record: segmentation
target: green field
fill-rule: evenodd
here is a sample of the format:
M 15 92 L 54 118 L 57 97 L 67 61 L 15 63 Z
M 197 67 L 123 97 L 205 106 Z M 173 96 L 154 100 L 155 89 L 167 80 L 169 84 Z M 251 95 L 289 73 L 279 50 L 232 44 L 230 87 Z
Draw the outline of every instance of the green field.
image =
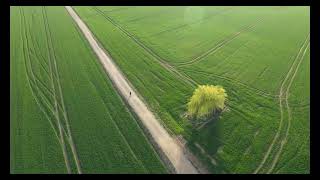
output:
M 309 43 L 310 19 L 309 7 L 220 7 L 75 7 L 77 12 L 109 53 L 120 68 L 166 127 L 171 133 L 177 135 L 181 134 L 188 142 L 189 147 L 208 167 L 212 173 L 309 173 L 310 169 L 310 129 L 310 47 Z M 227 108 L 218 119 L 198 130 L 183 116 L 186 111 L 186 104 L 197 84 L 205 84 L 222 85 L 226 90 L 228 94 Z
M 10 7 L 10 173 L 65 173 L 69 172 L 76 173 L 167 173 L 167 169 L 162 162 L 137 122 L 137 118 L 126 107 L 122 99 L 116 92 L 89 45 L 64 7 Z

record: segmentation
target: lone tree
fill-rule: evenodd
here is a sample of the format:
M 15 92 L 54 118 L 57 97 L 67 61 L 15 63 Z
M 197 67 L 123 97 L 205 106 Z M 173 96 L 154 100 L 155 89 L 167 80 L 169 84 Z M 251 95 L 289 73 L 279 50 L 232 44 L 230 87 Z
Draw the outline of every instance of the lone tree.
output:
M 223 109 L 225 105 L 225 101 L 227 97 L 227 96 L 226 92 L 224 88 L 220 86 L 208 85 L 200 85 L 194 92 L 187 105 L 188 113 L 189 116 L 199 118 L 206 118 Z

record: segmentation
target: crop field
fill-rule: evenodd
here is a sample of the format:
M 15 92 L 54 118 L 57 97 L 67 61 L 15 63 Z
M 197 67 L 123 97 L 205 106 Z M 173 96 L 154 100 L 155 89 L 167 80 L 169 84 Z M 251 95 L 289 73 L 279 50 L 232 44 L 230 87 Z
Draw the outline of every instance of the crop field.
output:
M 310 169 L 310 26 L 310 18 L 309 7 L 223 7 L 128 7 L 74 7 L 78 14 L 91 30 L 125 75 L 159 118 L 160 122 L 174 135 L 181 135 L 187 140 L 187 144 L 191 151 L 207 166 L 209 171 L 213 173 L 309 173 Z M 227 107 L 219 118 L 196 129 L 185 116 L 187 103 L 197 85 L 202 84 L 222 85 L 226 90 L 228 95 Z
M 168 171 L 141 128 L 135 115 L 128 109 L 123 100 L 114 88 L 89 45 L 64 7 L 10 7 L 10 173 L 167 173 Z

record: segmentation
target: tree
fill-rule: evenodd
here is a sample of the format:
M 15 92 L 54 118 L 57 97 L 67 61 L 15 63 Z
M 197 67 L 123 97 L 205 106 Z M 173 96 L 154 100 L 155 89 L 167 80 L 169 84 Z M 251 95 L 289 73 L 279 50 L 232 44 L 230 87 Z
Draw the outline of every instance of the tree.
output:
M 219 111 L 223 109 L 225 105 L 225 101 L 227 97 L 226 91 L 225 90 L 222 86 L 206 85 L 200 85 L 194 92 L 187 105 L 188 113 L 188 115 L 192 117 L 201 118 L 208 117 L 212 115 L 217 111 Z

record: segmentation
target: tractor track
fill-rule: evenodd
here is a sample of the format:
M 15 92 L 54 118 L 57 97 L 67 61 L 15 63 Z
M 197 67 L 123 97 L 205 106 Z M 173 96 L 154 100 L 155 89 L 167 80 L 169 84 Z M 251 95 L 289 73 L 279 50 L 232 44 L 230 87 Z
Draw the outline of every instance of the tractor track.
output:
M 285 133 L 285 137 L 281 140 L 280 144 L 280 148 L 273 161 L 271 165 L 271 167 L 268 171 L 270 174 L 272 170 L 278 160 L 280 154 L 282 150 L 282 148 L 286 143 L 289 130 L 291 121 L 291 114 L 288 101 L 288 95 L 289 89 L 297 71 L 302 60 L 303 60 L 304 53 L 300 60 L 299 57 L 301 53 L 301 51 L 302 53 L 304 48 L 306 52 L 305 44 L 306 45 L 310 36 L 310 34 L 309 33 L 304 42 L 300 48 L 298 53 L 295 58 L 289 70 L 286 75 L 285 79 L 282 82 L 279 92 L 279 102 L 280 116 L 280 120 L 277 132 L 267 150 L 267 151 L 263 157 L 262 161 L 260 163 L 253 173 L 255 174 L 258 173 L 263 166 L 270 155 L 271 152 L 280 135 L 281 131 L 282 131 L 284 115 L 283 111 L 283 100 L 287 101 L 286 102 L 286 107 L 288 111 L 288 121 L 287 128 Z M 288 86 L 286 88 L 285 85 L 288 81 L 287 81 L 290 77 L 291 76 L 291 78 Z M 290 75 L 293 73 L 290 73 L 294 71 L 293 75 Z
M 68 156 L 66 140 L 69 144 L 77 167 L 78 173 L 81 173 L 79 162 L 71 134 L 66 110 L 64 104 L 60 82 L 54 49 L 46 11 L 45 7 L 42 7 L 41 12 L 41 17 L 44 27 L 46 43 L 46 49 L 48 52 L 48 58 L 46 58 L 40 53 L 37 52 L 41 50 L 38 42 L 31 33 L 30 25 L 27 21 L 23 8 L 19 6 L 20 18 L 20 22 L 21 30 L 20 30 L 24 60 L 24 63 L 27 80 L 31 91 L 32 96 L 40 110 L 48 121 L 61 147 L 63 157 L 67 173 L 72 173 L 69 157 Z M 49 80 L 50 88 L 46 86 L 42 79 L 42 75 L 46 75 Z M 41 68 L 46 72 L 43 74 L 39 71 L 39 76 L 34 70 L 34 68 Z M 34 22 L 34 14 L 32 14 L 32 22 Z M 62 122 L 65 122 L 66 130 L 62 124 Z M 41 66 L 35 66 L 34 62 Z M 60 100 L 57 98 L 60 93 Z M 45 66 L 49 66 L 48 70 Z M 59 116 L 61 112 L 62 117 Z M 42 61 L 38 58 L 42 58 Z M 35 59 L 35 61 L 31 60 Z
M 140 16 L 140 17 L 124 21 L 123 23 L 131 23 L 136 22 L 142 20 L 148 19 L 153 17 L 157 15 L 160 15 L 171 11 L 173 10 L 169 8 L 165 10 L 156 11 L 158 12 L 152 14 L 148 14 L 144 16 Z M 107 11 L 106 13 L 108 13 Z
M 250 25 L 242 27 L 238 32 L 233 33 L 220 41 L 212 48 L 210 49 L 198 56 L 189 61 L 185 62 L 177 63 L 172 63 L 175 65 L 179 67 L 187 66 L 195 63 L 199 62 L 209 55 L 217 51 L 222 48 L 226 45 L 231 42 L 243 33 L 248 32 L 249 32 L 255 28 L 258 22 L 260 22 L 264 19 L 260 18 L 258 18 L 256 22 Z
M 276 165 L 281 154 L 283 148 L 287 142 L 287 137 L 288 139 L 289 132 L 291 125 L 291 111 L 288 100 L 289 98 L 289 91 L 293 81 L 304 58 L 306 52 L 309 46 L 309 44 L 308 44 L 305 49 L 296 68 L 285 93 L 285 103 L 288 115 L 288 124 L 286 130 L 285 136 L 281 142 L 280 148 L 278 152 L 275 157 L 274 161 L 272 163 L 270 168 L 267 173 L 271 173 Z
M 194 22 L 181 24 L 177 26 L 167 28 L 167 29 L 161 31 L 150 35 L 149 37 L 158 36 L 161 34 L 166 33 L 171 31 L 175 31 L 182 28 L 187 27 L 193 24 L 195 24 L 202 23 L 202 22 L 212 18 L 216 16 L 224 13 L 233 9 L 233 7 L 228 7 L 230 8 L 226 8 L 217 12 L 215 12 L 213 13 L 208 15 L 200 20 L 201 21 L 196 21 Z
M 255 88 L 239 81 L 234 79 L 223 76 L 218 75 L 203 71 L 188 69 L 184 69 L 184 71 L 206 75 L 216 78 L 222 79 L 241 86 L 244 87 L 249 90 L 257 94 L 258 95 L 268 98 L 272 98 L 273 99 L 279 97 L 279 95 L 275 95 L 270 93 L 257 88 Z
M 92 9 L 98 12 L 106 19 L 129 37 L 135 42 L 142 48 L 150 54 L 166 69 L 170 72 L 174 74 L 181 80 L 182 80 L 193 87 L 195 87 L 199 84 L 196 81 L 189 76 L 182 72 L 178 70 L 160 57 L 160 56 L 151 49 L 150 48 L 146 46 L 135 37 L 131 33 L 127 31 L 112 19 L 108 16 L 101 12 L 100 10 L 100 13 L 98 8 L 92 7 Z M 243 83 L 240 84 L 243 85 L 243 86 L 252 89 L 256 89 L 254 90 L 259 91 L 258 95 L 273 97 L 277 97 L 277 96 L 252 87 L 247 85 Z M 210 74 L 210 75 L 231 81 L 233 81 L 229 78 L 217 75 Z
M 176 75 L 177 77 L 185 82 L 186 82 L 193 87 L 195 87 L 196 83 L 191 79 L 185 76 L 180 72 L 178 71 L 168 63 L 165 61 L 157 54 L 151 49 L 147 47 L 142 43 L 135 37 L 130 33 L 123 28 L 121 26 L 108 16 L 102 12 L 97 8 L 96 7 L 92 7 L 93 9 L 94 10 L 98 12 L 106 19 L 116 27 L 122 32 L 124 33 L 129 37 L 137 44 L 151 55 L 166 69 Z
M 43 14 L 46 30 L 47 40 L 49 51 L 49 55 L 50 53 L 52 57 L 54 69 L 55 69 L 56 78 L 58 89 L 58 91 L 60 95 L 60 99 L 63 111 L 62 112 L 63 116 L 65 120 L 66 127 L 68 136 L 67 135 L 68 140 L 73 156 L 77 169 L 77 171 L 80 175 L 82 172 L 80 162 L 77 152 L 76 147 L 73 140 L 71 129 L 68 117 L 66 108 L 65 107 L 60 81 L 56 59 L 56 54 L 53 45 L 52 36 L 48 20 L 47 14 L 46 7 L 43 7 Z M 51 53 L 50 52 L 49 43 L 51 46 Z M 49 42 L 50 40 L 50 44 Z
M 21 14 L 22 22 L 21 26 L 24 31 L 22 36 L 21 34 L 23 45 L 23 51 L 25 63 L 26 73 L 29 84 L 33 97 L 38 105 L 40 109 L 45 115 L 48 119 L 50 124 L 53 129 L 54 132 L 57 137 L 61 147 L 67 170 L 68 174 L 71 170 L 69 162 L 67 157 L 65 145 L 63 136 L 63 132 L 61 127 L 59 124 L 57 125 L 59 129 L 59 136 L 57 131 L 54 127 L 53 122 L 49 119 L 51 119 L 44 109 L 42 107 L 40 101 L 39 103 L 39 99 L 35 93 L 36 91 L 41 92 L 37 86 L 36 85 L 33 72 L 32 71 L 30 54 L 25 51 L 25 49 L 29 49 L 28 35 L 27 34 L 26 29 L 28 29 L 25 16 L 22 7 L 19 8 Z M 54 111 L 54 116 L 59 118 L 59 116 Z M 30 70 L 31 74 L 31 77 L 29 73 L 28 73 Z M 31 85 L 33 81 L 34 85 Z M 24 42 L 23 38 L 24 39 L 26 40 Z M 22 34 L 22 30 L 21 29 L 21 32 Z
M 72 172 L 70 164 L 70 159 L 69 161 L 68 155 L 64 138 L 62 131 L 62 127 L 60 118 L 59 113 L 58 106 L 57 93 L 56 88 L 54 82 L 52 62 L 51 53 L 51 48 L 49 42 L 47 24 L 47 19 L 45 15 L 46 14 L 45 7 L 42 7 L 42 15 L 43 21 L 45 25 L 45 30 L 48 54 L 49 65 L 49 69 L 51 77 L 51 84 L 54 94 L 54 106 L 57 122 L 60 135 L 61 141 L 63 145 L 63 153 L 67 170 L 67 172 L 70 174 Z

